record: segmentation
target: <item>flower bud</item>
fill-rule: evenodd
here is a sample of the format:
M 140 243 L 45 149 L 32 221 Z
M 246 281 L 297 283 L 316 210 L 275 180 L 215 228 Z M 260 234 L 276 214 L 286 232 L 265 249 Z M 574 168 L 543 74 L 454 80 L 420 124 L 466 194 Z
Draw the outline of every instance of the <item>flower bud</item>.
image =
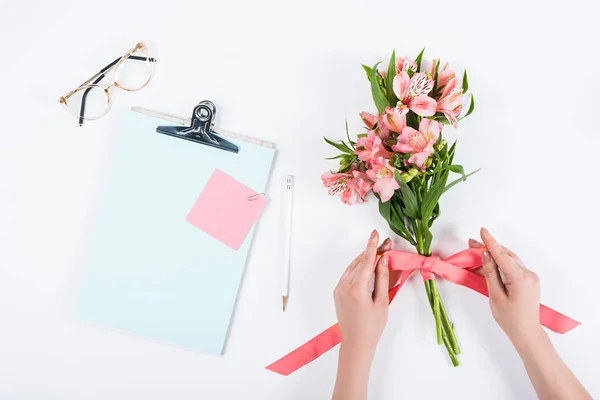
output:
M 418 176 L 421 172 L 422 171 L 417 168 L 413 167 L 409 169 L 408 172 L 412 177 Z
M 446 140 L 442 140 L 436 147 L 436 151 L 441 151 L 444 147 L 445 146 L 447 145 L 447 141 Z
M 425 168 L 429 168 L 432 164 L 433 160 L 433 158 L 429 157 L 431 158 L 428 158 L 424 165 Z
M 404 172 L 401 173 L 401 176 L 406 183 L 410 182 L 410 181 L 421 173 L 422 172 L 418 169 L 413 167 L 414 168 L 410 168 L 408 171 Z
M 403 172 L 400 174 L 405 183 L 407 183 L 411 181 L 411 180 L 415 177 L 406 172 Z

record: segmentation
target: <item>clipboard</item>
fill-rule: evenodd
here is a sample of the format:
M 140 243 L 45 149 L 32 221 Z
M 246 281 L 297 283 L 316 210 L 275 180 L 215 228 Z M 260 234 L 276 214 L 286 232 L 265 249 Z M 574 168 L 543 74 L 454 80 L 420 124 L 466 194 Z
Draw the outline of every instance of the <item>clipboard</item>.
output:
M 180 132 L 194 127 L 194 117 L 189 120 L 133 106 L 118 139 L 109 177 L 91 244 L 76 310 L 76 319 L 154 340 L 210 354 L 222 354 L 255 227 L 249 233 L 237 252 L 186 221 L 186 217 L 216 168 L 221 170 L 258 193 L 265 191 L 275 152 L 275 145 L 261 140 L 227 132 L 214 128 L 211 120 L 202 124 L 211 136 L 236 146 L 237 152 L 229 151 L 188 138 L 184 139 L 156 131 L 170 123 L 177 124 Z M 185 135 L 196 135 L 188 130 Z

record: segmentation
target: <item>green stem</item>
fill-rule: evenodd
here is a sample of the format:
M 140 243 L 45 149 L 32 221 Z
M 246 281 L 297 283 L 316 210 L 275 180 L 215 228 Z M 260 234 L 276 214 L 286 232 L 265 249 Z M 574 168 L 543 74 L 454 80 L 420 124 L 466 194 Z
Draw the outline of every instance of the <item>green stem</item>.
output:
M 444 333 L 443 337 L 443 341 L 449 355 L 451 359 L 453 366 L 456 367 L 460 365 L 459 362 L 458 358 L 452 347 L 452 346 L 447 336 Z
M 436 325 L 436 336 L 438 345 L 444 344 L 451 359 L 453 366 L 458 366 L 459 362 L 457 356 L 461 351 L 454 331 L 454 327 L 448 316 L 434 279 L 424 282 L 428 299 L 434 318 Z M 431 256 L 430 248 L 425 248 L 423 235 L 421 233 L 421 226 L 420 221 L 417 221 L 415 234 L 417 241 L 417 251 L 422 255 Z
M 447 334 L 455 354 L 461 354 L 461 350 L 458 343 L 454 330 L 454 325 L 450 320 L 448 316 L 444 305 L 440 298 L 440 305 L 441 317 L 444 330 Z M 437 286 L 435 290 L 437 291 Z
M 432 289 L 433 301 L 433 310 L 436 323 L 436 332 L 438 346 L 442 344 L 442 323 L 440 313 L 440 298 L 437 289 Z M 434 288 L 435 283 L 432 279 L 432 287 Z
M 431 289 L 430 280 L 427 280 L 424 282 L 428 298 L 429 303 L 433 310 L 433 299 Z

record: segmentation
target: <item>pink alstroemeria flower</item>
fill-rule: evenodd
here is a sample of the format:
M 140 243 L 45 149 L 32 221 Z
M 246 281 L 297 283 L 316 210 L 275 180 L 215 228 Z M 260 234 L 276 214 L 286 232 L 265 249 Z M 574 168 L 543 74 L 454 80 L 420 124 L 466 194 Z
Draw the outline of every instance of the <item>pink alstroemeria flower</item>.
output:
M 384 123 L 384 119 L 385 115 L 376 116 L 368 112 L 361 112 L 360 115 L 361 118 L 366 127 L 370 130 L 375 129 L 377 135 L 384 140 L 388 139 L 390 135 L 390 132 L 388 128 Z
M 341 201 L 346 204 L 351 205 L 355 203 L 356 201 L 363 202 L 366 194 L 372 188 L 372 184 L 368 179 L 364 172 L 354 171 L 347 173 L 337 173 L 327 172 L 323 174 L 321 178 L 324 186 L 328 189 L 328 194 L 333 196 L 338 195 Z
M 398 100 L 397 107 L 405 106 L 418 115 L 426 117 L 434 115 L 436 111 L 436 101 L 427 95 L 433 90 L 434 81 L 425 73 L 415 73 L 411 79 L 406 72 L 402 71 L 394 77 L 393 84 L 393 90 Z
M 407 72 L 410 68 L 413 72 L 417 73 L 417 63 L 408 59 L 408 57 L 397 57 L 395 61 L 396 74 L 400 73 L 402 71 Z
M 367 136 L 357 139 L 355 154 L 359 155 L 358 156 L 359 160 L 367 162 L 367 163 L 376 158 L 381 157 L 388 158 L 393 156 L 393 153 L 387 150 L 384 146 L 381 137 L 378 136 L 375 130 L 372 129 L 368 131 Z
M 456 128 L 458 125 L 458 118 L 462 112 L 463 92 L 462 84 L 457 77 L 450 79 L 444 87 L 441 95 L 437 102 L 436 111 L 443 113 L 451 124 Z
M 372 190 L 373 186 L 373 182 L 369 179 L 366 173 L 355 170 L 351 172 L 354 177 L 354 181 L 350 182 L 355 186 L 359 196 L 359 202 L 365 202 L 365 197 L 368 192 Z
M 388 202 L 394 193 L 394 191 L 400 187 L 394 176 L 394 169 L 390 164 L 388 159 L 378 158 L 371 163 L 371 168 L 366 173 L 369 178 L 374 181 L 373 187 L 373 191 L 379 194 L 382 202 Z
M 406 114 L 408 113 L 408 109 L 405 105 L 401 105 L 393 108 L 387 107 L 386 112 L 382 117 L 383 123 L 389 130 L 400 134 L 406 125 Z
M 452 79 L 456 77 L 455 73 L 449 66 L 448 61 L 442 65 L 438 68 L 437 88 L 442 88 Z M 435 77 L 435 73 L 436 71 L 437 65 L 440 61 L 439 59 L 435 59 L 434 58 L 430 76 Z
M 416 165 L 423 170 L 425 162 L 433 154 L 434 150 L 433 146 L 438 140 L 441 129 L 441 124 L 436 121 L 425 118 L 420 123 L 418 131 L 410 127 L 405 127 L 398 139 L 397 145 L 393 146 L 393 150 L 405 154 L 412 152 L 408 162 Z
M 377 117 L 374 115 L 368 112 L 365 111 L 360 113 L 360 116 L 362 120 L 366 127 L 370 130 L 374 129 L 374 128 L 377 123 Z

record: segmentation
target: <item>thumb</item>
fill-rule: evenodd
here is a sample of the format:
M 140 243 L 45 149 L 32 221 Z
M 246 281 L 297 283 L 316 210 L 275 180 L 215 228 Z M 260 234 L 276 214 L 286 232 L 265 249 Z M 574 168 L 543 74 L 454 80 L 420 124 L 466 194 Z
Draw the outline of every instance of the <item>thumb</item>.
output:
M 489 252 L 485 251 L 482 255 L 483 267 L 482 272 L 487 284 L 490 299 L 492 300 L 506 297 L 506 291 L 499 272 L 498 267 L 495 261 L 491 256 Z
M 380 259 L 377 265 L 375 273 L 375 282 L 374 289 L 373 298 L 376 303 L 383 304 L 389 304 L 388 290 L 389 292 L 389 275 L 388 260 L 388 256 L 383 255 Z

